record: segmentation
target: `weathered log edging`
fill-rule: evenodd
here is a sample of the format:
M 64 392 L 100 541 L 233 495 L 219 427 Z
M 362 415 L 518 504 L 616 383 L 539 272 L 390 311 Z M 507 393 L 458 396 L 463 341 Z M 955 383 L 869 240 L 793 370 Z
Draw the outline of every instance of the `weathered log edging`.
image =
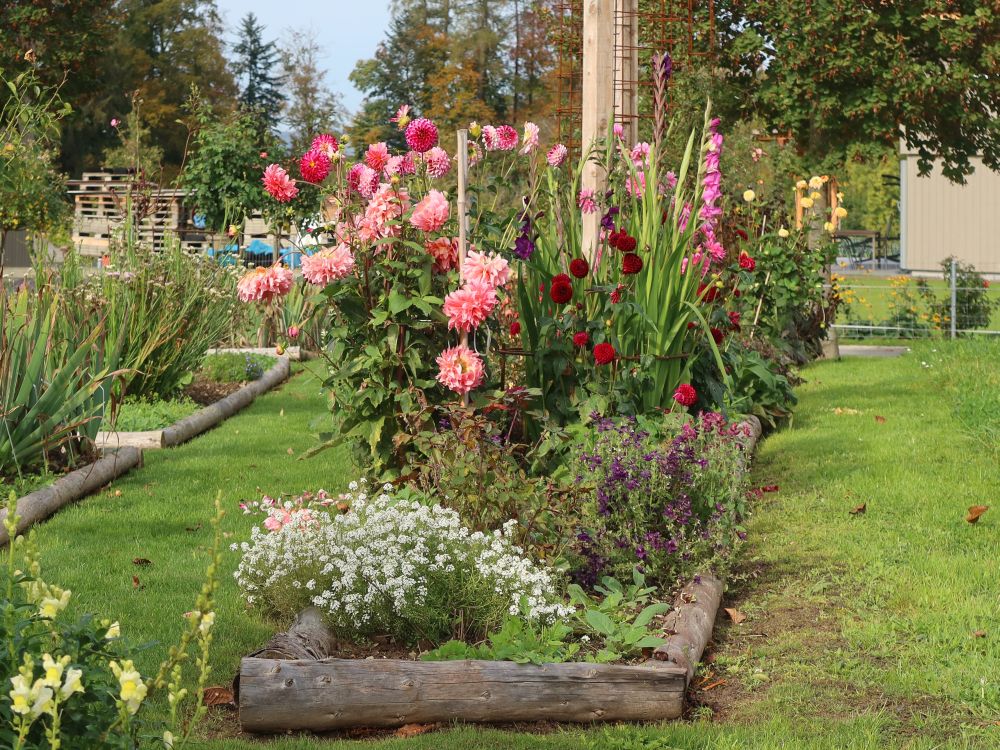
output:
M 250 382 L 233 393 L 162 430 L 134 432 L 98 432 L 96 445 L 103 450 L 129 446 L 145 449 L 156 449 L 174 446 L 210 429 L 252 403 L 255 398 L 288 378 L 290 371 L 289 357 L 280 355 L 275 364 L 258 379 Z
M 30 526 L 52 515 L 64 506 L 93 492 L 141 463 L 142 452 L 136 447 L 123 447 L 95 461 L 56 480 L 52 485 L 35 491 L 19 499 L 17 505 L 17 514 L 20 518 L 17 528 L 17 533 L 21 533 Z M 0 546 L 6 545 L 10 540 L 6 529 L 0 526 Z M 7 517 L 7 509 L 0 509 L 0 522 Z
M 665 622 L 666 642 L 655 650 L 652 658 L 637 666 L 576 662 L 537 665 L 471 660 L 428 662 L 393 659 L 332 659 L 337 640 L 324 626 L 318 609 L 305 609 L 288 632 L 277 634 L 264 648 L 243 659 L 234 686 L 242 729 L 251 733 L 272 733 L 300 730 L 319 732 L 358 727 L 394 727 L 412 723 L 548 721 L 568 722 L 651 721 L 679 718 L 683 711 L 685 693 L 710 637 L 725 585 L 721 580 L 706 572 L 681 589 Z M 763 430 L 756 416 L 744 420 L 750 430 L 746 458 L 748 464 Z
M 283 349 L 283 354 L 279 355 L 275 346 L 269 347 L 230 347 L 212 348 L 207 351 L 207 355 L 230 353 L 257 354 L 271 356 L 285 356 L 292 360 L 297 361 L 303 359 L 303 352 L 300 346 L 290 346 Z

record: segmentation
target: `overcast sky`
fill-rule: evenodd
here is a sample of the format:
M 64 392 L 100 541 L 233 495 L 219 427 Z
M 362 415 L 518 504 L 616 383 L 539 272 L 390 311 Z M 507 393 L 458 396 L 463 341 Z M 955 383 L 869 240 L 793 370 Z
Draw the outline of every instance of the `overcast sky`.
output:
M 371 57 L 387 29 L 389 17 L 389 0 L 216 0 L 228 31 L 226 41 L 232 45 L 242 17 L 251 10 L 265 27 L 265 39 L 284 39 L 288 30 L 310 29 L 314 32 L 324 51 L 319 64 L 327 70 L 327 82 L 332 89 L 342 95 L 345 106 L 352 113 L 357 109 L 362 95 L 349 83 L 348 76 L 358 59 Z

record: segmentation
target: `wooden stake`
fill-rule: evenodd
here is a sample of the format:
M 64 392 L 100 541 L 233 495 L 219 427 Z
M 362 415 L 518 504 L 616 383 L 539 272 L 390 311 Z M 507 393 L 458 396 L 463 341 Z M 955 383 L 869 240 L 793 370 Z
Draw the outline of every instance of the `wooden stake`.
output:
M 608 135 L 614 103 L 614 67 L 613 63 L 615 30 L 615 0 L 586 0 L 583 6 L 583 48 L 581 114 L 581 138 L 582 148 L 585 154 L 596 140 Z M 593 262 L 598 245 L 600 216 L 595 213 L 582 215 L 583 234 L 581 251 Z M 582 188 L 592 190 L 596 196 L 605 189 L 606 177 L 599 163 L 588 161 L 582 173 Z
M 465 262 L 467 251 L 468 216 L 467 193 L 468 165 L 468 129 L 458 129 L 457 134 L 457 158 L 458 186 L 457 205 L 459 232 L 458 243 L 458 266 L 460 275 Z M 465 331 L 462 335 L 462 344 L 467 347 L 469 342 L 469 333 Z M 463 396 L 463 404 L 468 407 L 469 397 L 466 392 Z

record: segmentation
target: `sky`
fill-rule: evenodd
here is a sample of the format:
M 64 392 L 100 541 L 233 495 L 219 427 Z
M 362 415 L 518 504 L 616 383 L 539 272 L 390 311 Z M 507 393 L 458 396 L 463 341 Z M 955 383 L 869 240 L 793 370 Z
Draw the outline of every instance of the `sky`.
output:
M 327 72 L 326 82 L 332 90 L 341 93 L 345 107 L 352 113 L 358 108 L 362 96 L 347 79 L 357 60 L 373 56 L 378 43 L 382 40 L 388 26 L 390 0 L 215 0 L 227 29 L 226 42 L 232 45 L 241 20 L 247 12 L 253 12 L 265 27 L 265 39 L 285 40 L 287 31 L 306 29 L 313 30 L 324 52 L 319 62 Z

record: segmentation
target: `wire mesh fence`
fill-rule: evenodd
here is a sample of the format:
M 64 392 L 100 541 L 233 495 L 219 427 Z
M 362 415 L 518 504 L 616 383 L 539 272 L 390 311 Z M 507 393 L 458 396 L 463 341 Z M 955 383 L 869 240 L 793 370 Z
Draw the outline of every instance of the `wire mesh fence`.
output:
M 988 279 L 1000 273 L 1000 263 L 996 268 L 975 269 L 959 262 L 946 265 L 943 273 L 935 277 L 918 277 L 907 275 L 886 276 L 869 274 L 832 275 L 832 283 L 841 299 L 834 328 L 842 339 L 903 339 L 970 336 L 1000 336 L 1000 282 Z

